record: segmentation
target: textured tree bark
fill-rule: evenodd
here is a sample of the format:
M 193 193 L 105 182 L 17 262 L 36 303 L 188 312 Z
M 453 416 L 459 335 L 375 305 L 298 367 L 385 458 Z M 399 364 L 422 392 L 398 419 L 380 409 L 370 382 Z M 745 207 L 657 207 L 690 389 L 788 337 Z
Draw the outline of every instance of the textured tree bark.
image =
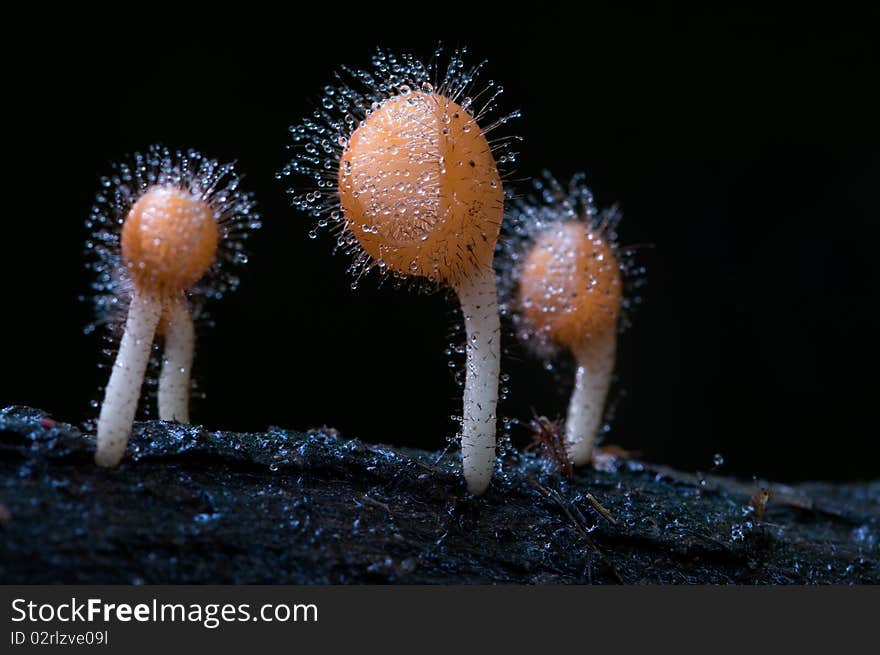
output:
M 607 470 L 581 469 L 570 479 L 562 478 L 532 454 L 511 457 L 484 497 L 472 498 L 465 490 L 458 457 L 365 444 L 326 432 L 273 431 L 259 434 L 224 433 L 175 423 L 137 422 L 121 467 L 109 471 L 93 465 L 94 438 L 37 410 L 13 406 L 0 411 L 0 577 L 1 583 L 665 583 L 740 584 L 769 583 L 880 583 L 880 482 L 836 485 L 820 483 L 789 486 L 683 473 L 637 461 L 618 461 Z M 765 507 L 761 488 L 771 493 Z

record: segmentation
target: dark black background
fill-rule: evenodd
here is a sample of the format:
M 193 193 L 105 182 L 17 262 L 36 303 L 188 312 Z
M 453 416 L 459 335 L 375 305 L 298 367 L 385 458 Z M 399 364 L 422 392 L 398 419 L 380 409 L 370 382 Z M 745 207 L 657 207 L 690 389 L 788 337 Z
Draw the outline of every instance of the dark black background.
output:
M 327 5 L 325 18 L 313 20 L 295 10 L 249 11 L 246 3 L 224 12 L 138 4 L 134 8 L 14 11 L 4 19 L 4 173 L 0 271 L 3 353 L 0 405 L 19 403 L 45 408 L 64 421 L 88 419 L 105 374 L 97 369 L 101 341 L 82 332 L 92 308 L 76 299 L 89 288 L 83 264 L 84 220 L 107 162 L 157 141 L 173 147 L 195 147 L 219 159 L 237 159 L 261 205 L 266 227 L 251 242 L 252 257 L 239 292 L 212 306 L 218 326 L 201 334 L 195 372 L 208 398 L 194 406 L 193 419 L 215 428 L 261 429 L 271 424 L 300 428 L 328 424 L 365 440 L 440 448 L 460 399 L 443 354 L 451 311 L 444 296 L 415 296 L 366 283 L 353 293 L 342 257 L 330 257 L 330 239 L 308 240 L 309 220 L 291 210 L 274 173 L 284 164 L 288 125 L 308 114 L 338 64 L 366 65 L 375 45 L 430 55 L 437 41 L 469 46 L 474 58 L 489 58 L 488 76 L 506 85 L 505 106 L 524 110 L 513 129 L 525 139 L 513 178 L 524 179 L 547 167 L 563 177 L 585 168 L 600 205 L 621 204 L 623 242 L 654 244 L 640 260 L 650 269 L 641 307 L 620 344 L 621 400 L 610 439 L 659 462 L 706 470 L 721 452 L 728 472 L 790 480 L 817 477 L 848 479 L 880 476 L 880 444 L 876 427 L 876 246 L 880 173 L 877 14 L 836 11 L 810 14 L 725 9 L 695 14 L 658 9 L 644 13 L 589 4 L 577 15 L 543 5 L 533 13 L 448 7 L 429 14 L 417 2 L 405 10 L 373 3 L 354 11 Z M 535 363 L 513 362 L 508 414 L 527 419 L 532 409 L 551 415 L 564 411 L 564 396 Z

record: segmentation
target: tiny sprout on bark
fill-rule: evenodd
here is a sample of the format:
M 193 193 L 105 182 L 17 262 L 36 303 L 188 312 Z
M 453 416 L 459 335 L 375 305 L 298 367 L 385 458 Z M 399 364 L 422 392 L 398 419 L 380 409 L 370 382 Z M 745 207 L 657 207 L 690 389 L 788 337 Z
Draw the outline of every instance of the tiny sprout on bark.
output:
M 462 60 L 463 51 L 454 52 L 444 73 L 436 71 L 439 50 L 429 66 L 408 55 L 400 57 L 378 50 L 371 71 L 345 69 L 340 79 L 351 78 L 351 83 L 326 88 L 321 111 L 292 129 L 295 156 L 280 175 L 305 174 L 317 186 L 306 190 L 289 189 L 295 205 L 316 217 L 319 226 L 334 225 L 338 231 L 338 246 L 354 254 L 352 271 L 357 278 L 374 267 L 399 279 L 416 278 L 454 288 L 460 301 L 467 335 L 466 368 L 461 439 L 464 477 L 470 492 L 484 493 L 491 479 L 495 457 L 498 390 L 500 369 L 499 316 L 492 259 L 503 215 L 504 194 L 497 164 L 514 160 L 506 139 L 489 142 L 486 135 L 516 113 L 485 122 L 503 89 L 492 82 L 473 93 L 473 82 L 483 64 L 467 68 Z
M 551 420 L 545 416 L 535 416 L 530 422 L 529 426 L 532 434 L 531 442 L 526 446 L 526 451 L 540 450 L 544 456 L 556 465 L 563 476 L 571 477 L 573 473 L 573 465 L 566 446 L 565 439 L 562 429 L 562 420 Z
M 157 334 L 165 340 L 158 392 L 159 419 L 189 422 L 189 395 L 195 344 L 193 313 L 201 311 L 200 301 L 206 297 L 218 297 L 237 285 L 237 278 L 221 270 L 222 262 L 244 262 L 242 242 L 248 230 L 260 227 L 251 197 L 238 191 L 239 180 L 231 164 L 222 165 L 195 152 L 174 153 L 155 145 L 145 154 L 135 154 L 133 163 L 118 164 L 112 176 L 105 178 L 87 226 L 94 232 L 87 245 L 93 256 L 92 268 L 98 273 L 96 303 L 101 321 L 112 322 L 127 310 L 123 332 L 98 419 L 96 464 L 114 467 L 123 457 L 139 402 L 141 390 Z
M 615 360 L 616 338 L 623 300 L 623 274 L 629 264 L 629 253 L 617 249 L 615 230 L 619 217 L 615 211 L 596 213 L 591 194 L 580 176 L 573 179 L 567 192 L 549 174 L 535 183 L 539 194 L 518 201 L 514 218 L 512 266 L 507 273 L 511 279 L 510 303 L 515 311 L 519 335 L 543 354 L 550 355 L 558 348 L 569 350 L 576 361 L 575 383 L 565 422 L 565 446 L 572 463 L 579 466 L 590 462 L 596 436 L 602 424 L 604 405 L 610 386 Z

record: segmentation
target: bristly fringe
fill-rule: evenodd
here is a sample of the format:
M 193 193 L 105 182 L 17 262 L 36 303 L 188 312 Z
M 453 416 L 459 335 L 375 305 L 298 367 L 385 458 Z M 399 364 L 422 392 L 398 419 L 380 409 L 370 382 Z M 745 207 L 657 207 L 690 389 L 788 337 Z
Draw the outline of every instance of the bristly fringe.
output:
M 586 173 L 576 173 L 565 187 L 546 169 L 540 177 L 533 180 L 531 193 L 512 199 L 509 204 L 496 251 L 496 268 L 502 315 L 508 318 L 518 339 L 539 356 L 546 359 L 553 359 L 560 349 L 548 340 L 544 334 L 527 324 L 517 306 L 518 280 L 529 248 L 536 237 L 559 223 L 575 220 L 583 223 L 609 246 L 615 256 L 624 286 L 622 309 L 619 325 L 621 331 L 629 327 L 633 308 L 641 302 L 638 292 L 644 282 L 645 269 L 635 262 L 635 248 L 620 247 L 617 228 L 622 216 L 616 205 L 603 210 L 597 209 L 592 191 L 586 184 Z
M 290 128 L 292 159 L 275 177 L 282 180 L 296 174 L 302 180 L 299 185 L 287 187 L 292 206 L 306 213 L 316 221 L 309 237 L 316 238 L 320 229 L 329 229 L 336 239 L 334 252 L 342 252 L 353 258 L 348 270 L 353 276 L 352 288 L 356 287 L 361 277 L 376 267 L 380 270 L 382 281 L 390 275 L 396 286 L 408 285 L 418 290 L 433 290 L 437 286 L 424 278 L 413 280 L 412 276 L 388 270 L 372 259 L 363 249 L 351 230 L 340 203 L 338 187 L 340 161 L 349 139 L 356 129 L 364 124 L 367 117 L 391 97 L 406 94 L 414 90 L 441 95 L 455 102 L 465 109 L 486 135 L 519 115 L 518 111 L 498 116 L 497 100 L 505 89 L 490 79 L 483 88 L 477 88 L 476 81 L 486 61 L 468 67 L 464 62 L 466 48 L 453 50 L 445 66 L 440 65 L 444 50 L 440 45 L 427 65 L 411 54 L 396 55 L 381 49 L 376 50 L 369 69 L 356 69 L 343 66 L 336 74 L 336 84 L 326 86 L 318 108 L 311 117 Z M 497 164 L 502 167 L 515 162 L 516 154 L 511 147 L 519 138 L 515 136 L 504 136 L 489 142 Z
M 233 163 L 222 164 L 195 151 L 172 151 L 160 145 L 152 145 L 144 153 L 136 152 L 124 160 L 111 165 L 111 174 L 100 179 L 101 186 L 86 224 L 89 234 L 86 244 L 87 265 L 97 276 L 92 284 L 95 321 L 86 328 L 91 331 L 101 324 L 117 330 L 124 321 L 132 291 L 132 282 L 121 253 L 120 238 L 124 221 L 134 203 L 152 186 L 167 185 L 187 190 L 210 206 L 214 213 L 220 236 L 216 260 L 200 281 L 187 292 L 194 318 L 204 315 L 203 306 L 205 299 L 218 298 L 238 287 L 239 279 L 235 274 L 236 267 L 246 263 L 245 242 L 250 232 L 259 228 L 261 223 L 252 194 L 240 191 L 240 180 Z

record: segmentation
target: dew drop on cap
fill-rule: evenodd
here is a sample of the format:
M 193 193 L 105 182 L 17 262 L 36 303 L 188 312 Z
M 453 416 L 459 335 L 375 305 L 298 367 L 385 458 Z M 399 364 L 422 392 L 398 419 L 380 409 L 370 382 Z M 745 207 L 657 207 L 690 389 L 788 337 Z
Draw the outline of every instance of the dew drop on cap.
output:
M 161 296 L 176 294 L 193 286 L 212 265 L 216 257 L 219 235 L 213 211 L 207 202 L 196 197 L 189 191 L 168 186 L 154 186 L 146 191 L 134 204 L 124 222 L 121 239 L 122 253 L 136 285 L 143 290 L 153 292 Z
M 520 306 L 529 323 L 556 343 L 573 351 L 577 350 L 592 338 L 616 330 L 622 296 L 622 281 L 616 257 L 604 240 L 579 221 L 570 221 L 549 229 L 537 237 L 527 256 L 521 272 L 519 291 Z
M 393 270 L 408 275 L 418 275 L 455 286 L 480 268 L 491 264 L 503 213 L 503 190 L 491 149 L 482 130 L 476 127 L 474 118 L 455 102 L 438 94 L 413 91 L 392 97 L 370 114 L 351 136 L 342 154 L 339 170 L 339 189 L 341 202 L 349 227 L 367 253 Z

